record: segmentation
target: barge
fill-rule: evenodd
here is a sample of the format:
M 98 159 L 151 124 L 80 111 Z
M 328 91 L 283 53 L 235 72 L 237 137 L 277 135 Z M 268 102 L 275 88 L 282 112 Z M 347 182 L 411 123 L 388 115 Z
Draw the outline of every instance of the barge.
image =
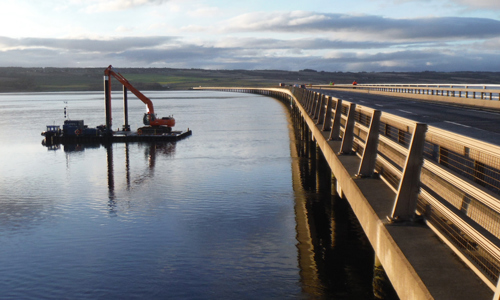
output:
M 47 130 L 40 134 L 45 137 L 41 143 L 45 146 L 50 146 L 60 144 L 86 144 L 99 143 L 103 144 L 112 143 L 143 142 L 162 142 L 177 141 L 189 136 L 193 133 L 189 128 L 185 131 L 178 131 L 172 130 L 166 133 L 161 130 L 157 131 L 153 130 L 146 133 L 139 131 L 135 132 L 129 131 L 118 131 L 108 132 L 103 124 L 94 128 L 90 128 L 84 124 L 84 120 L 66 120 L 63 126 L 55 125 L 47 125 Z
M 91 128 L 84 124 L 84 120 L 65 120 L 63 126 L 53 125 L 47 125 L 47 130 L 41 133 L 45 138 L 41 143 L 49 148 L 61 144 L 94 144 L 98 143 L 107 144 L 111 143 L 144 142 L 164 142 L 177 141 L 191 135 L 192 131 L 188 129 L 185 131 L 175 131 L 172 129 L 175 124 L 175 119 L 171 116 L 158 118 L 155 112 L 153 102 L 133 86 L 130 83 L 124 76 L 119 73 L 110 65 L 104 72 L 104 80 L 105 110 L 106 124 Z M 123 95 L 124 119 L 125 123 L 120 131 L 112 131 L 111 104 L 111 77 L 117 79 L 123 86 Z M 136 132 L 132 132 L 128 123 L 128 91 L 130 91 L 147 106 L 147 113 L 144 114 L 143 120 L 144 126 L 139 128 Z M 65 109 L 65 118 L 66 116 L 66 107 Z

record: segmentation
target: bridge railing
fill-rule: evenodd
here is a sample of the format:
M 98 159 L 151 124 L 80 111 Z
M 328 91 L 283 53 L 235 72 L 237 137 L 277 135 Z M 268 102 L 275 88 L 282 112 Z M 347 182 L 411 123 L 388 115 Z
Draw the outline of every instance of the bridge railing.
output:
M 348 84 L 341 84 L 339 85 L 313 85 L 312 88 L 327 89 L 346 89 L 354 91 L 375 92 L 379 92 L 391 94 L 399 94 L 414 98 L 433 99 L 439 99 L 443 97 L 451 99 L 466 101 L 485 100 L 500 101 L 500 85 L 470 85 L 448 84 L 360 84 L 356 85 Z
M 421 217 L 431 229 L 495 292 L 500 272 L 500 147 L 400 117 L 306 89 L 295 88 L 290 90 L 284 89 L 223 89 L 229 91 L 255 93 L 274 97 L 292 103 L 292 94 L 320 129 L 328 134 L 329 140 L 341 140 L 340 153 L 357 155 L 360 159 L 357 177 L 378 177 L 390 187 L 396 194 L 393 211 L 388 217 L 393 222 L 414 220 Z
M 421 150 L 422 164 L 419 171 L 420 187 L 415 208 L 416 214 L 424 217 L 426 222 L 476 273 L 492 290 L 496 289 L 500 271 L 500 147 L 442 130 L 428 125 Z M 350 102 L 311 91 L 302 91 L 294 93 L 313 119 L 318 119 L 317 124 L 324 124 L 323 130 L 331 132 L 330 140 L 342 140 L 342 153 L 354 153 L 361 158 L 359 175 L 366 176 L 377 175 L 398 195 L 395 204 L 411 195 L 401 195 L 401 191 L 404 187 L 402 183 L 408 167 L 408 158 L 415 136 L 416 122 L 383 112 L 378 116 L 377 110 L 357 106 Z M 376 156 L 374 168 L 362 170 L 361 166 L 371 157 Z M 370 147 L 369 140 L 378 139 L 375 153 L 370 154 L 364 152 Z M 373 130 L 370 125 L 377 124 L 377 128 Z M 374 117 L 379 118 L 378 122 L 373 122 Z M 345 141 L 351 138 L 352 144 Z M 324 118 L 320 115 L 324 110 Z

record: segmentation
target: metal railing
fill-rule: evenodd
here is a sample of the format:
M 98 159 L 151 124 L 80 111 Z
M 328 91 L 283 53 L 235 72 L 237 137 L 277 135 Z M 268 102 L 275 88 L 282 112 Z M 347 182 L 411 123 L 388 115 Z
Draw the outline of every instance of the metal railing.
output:
M 358 176 L 370 176 L 375 174 L 396 193 L 395 208 L 399 201 L 411 201 L 412 196 L 407 193 L 405 176 L 409 176 L 408 172 L 417 172 L 420 183 L 419 192 L 414 196 L 415 209 L 411 214 L 423 217 L 427 225 L 494 291 L 499 280 L 500 268 L 500 147 L 400 117 L 369 108 L 357 106 L 351 102 L 301 88 L 288 89 L 218 89 L 220 90 L 254 93 L 271 96 L 293 104 L 293 96 L 322 130 L 330 132 L 329 140 L 342 140 L 342 152 L 354 153 L 361 158 Z M 419 168 L 412 168 L 410 156 L 419 158 L 414 164 Z M 423 126 L 427 127 L 425 131 L 420 130 Z M 390 217 L 398 218 L 398 214 Z
M 345 85 L 314 85 L 310 87 L 325 89 L 349 89 L 355 91 L 378 92 L 401 94 L 407 94 L 416 97 L 428 98 L 430 97 L 438 99 L 441 97 L 447 97 L 452 99 L 485 100 L 500 101 L 500 85 L 477 85 L 444 84 L 371 84 Z
M 453 248 L 487 285 L 494 291 L 499 278 L 500 268 L 500 147 L 428 126 L 423 149 L 423 165 L 420 171 L 420 192 L 417 199 L 416 213 L 424 217 L 428 225 Z M 364 152 L 369 133 L 374 131 L 378 136 L 375 172 L 396 194 L 400 192 L 406 164 L 417 122 L 382 112 L 378 130 L 370 131 L 370 123 L 375 110 L 355 107 L 353 133 L 346 132 L 351 104 L 343 99 L 338 110 L 333 109 L 331 113 L 331 126 L 325 130 L 332 130 L 334 126 L 340 126 L 340 134 L 330 139 L 345 138 L 353 134 L 352 150 L 362 159 L 366 156 Z M 313 91 L 304 91 L 302 98 L 296 91 L 295 95 L 312 116 L 317 106 L 313 102 L 318 98 Z M 335 107 L 339 99 L 327 96 L 324 106 Z M 336 113 L 341 114 L 341 124 L 335 125 L 334 120 Z

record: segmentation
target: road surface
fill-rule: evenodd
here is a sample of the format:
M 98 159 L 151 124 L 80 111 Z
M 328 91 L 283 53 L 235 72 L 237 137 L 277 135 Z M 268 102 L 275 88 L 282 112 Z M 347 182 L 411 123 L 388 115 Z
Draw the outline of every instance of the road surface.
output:
M 500 146 L 500 112 L 482 110 L 473 108 L 454 106 L 421 100 L 422 101 L 400 97 L 330 90 L 320 89 L 314 91 L 352 102 L 362 106 L 368 107 L 426 124 L 439 128 L 474 138 Z

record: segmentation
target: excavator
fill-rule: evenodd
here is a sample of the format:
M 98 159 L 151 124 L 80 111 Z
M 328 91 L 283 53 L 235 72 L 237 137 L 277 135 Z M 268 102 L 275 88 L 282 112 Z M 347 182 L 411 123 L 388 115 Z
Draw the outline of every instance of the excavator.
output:
M 130 82 L 122 75 L 118 72 L 111 65 L 105 69 L 104 74 L 109 79 L 111 75 L 118 80 L 124 87 L 129 90 L 147 106 L 147 113 L 145 113 L 143 118 L 143 122 L 146 126 L 138 129 L 138 134 L 158 134 L 169 133 L 172 131 L 172 127 L 175 126 L 175 119 L 171 116 L 167 117 L 157 118 L 152 101 L 138 90 L 130 84 Z M 111 100 L 111 86 L 110 81 L 105 87 L 105 92 L 107 96 Z

